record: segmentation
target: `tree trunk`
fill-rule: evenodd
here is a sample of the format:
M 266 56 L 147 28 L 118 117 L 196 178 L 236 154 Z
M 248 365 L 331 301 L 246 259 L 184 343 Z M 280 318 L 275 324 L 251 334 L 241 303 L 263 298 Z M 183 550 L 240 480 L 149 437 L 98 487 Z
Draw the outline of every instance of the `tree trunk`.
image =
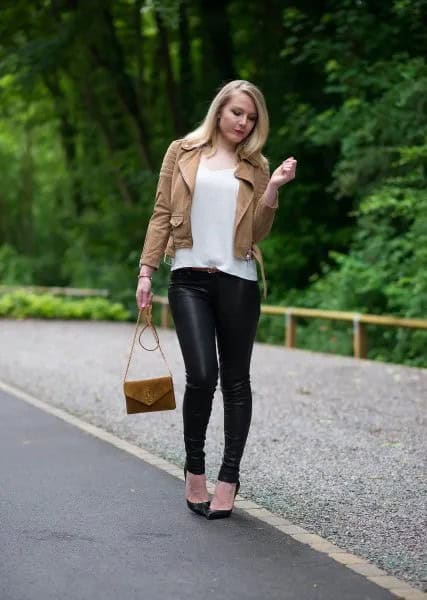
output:
M 135 56 L 137 65 L 136 84 L 136 89 L 139 105 L 144 105 L 144 50 L 144 40 L 141 22 L 141 9 L 143 4 L 143 0 L 135 0 L 133 8 L 133 28 L 135 36 Z
M 156 10 L 155 15 L 156 23 L 159 35 L 160 49 L 160 60 L 165 73 L 166 81 L 166 92 L 172 118 L 172 123 L 176 138 L 182 130 L 182 126 L 180 117 L 179 100 L 170 57 L 168 36 L 166 28 L 160 15 Z
M 85 103 L 88 111 L 92 118 L 97 124 L 108 152 L 110 158 L 110 162 L 115 178 L 117 188 L 123 201 L 128 204 L 132 204 L 136 202 L 138 198 L 133 198 L 132 193 L 120 171 L 116 164 L 115 156 L 116 150 L 114 139 L 114 137 L 111 133 L 107 121 L 103 116 L 101 111 L 96 104 L 89 82 L 86 82 L 83 94 Z
M 236 73 L 233 62 L 234 55 L 229 20 L 227 13 L 227 8 L 229 4 L 229 0 L 217 0 L 214 2 L 201 2 L 202 29 L 206 32 L 206 35 L 210 42 L 210 53 L 212 61 L 216 66 L 218 71 L 220 81 L 231 80 L 236 79 Z
M 148 169 L 153 170 L 154 166 L 149 145 L 148 127 L 138 101 L 137 93 L 130 77 L 127 72 L 122 49 L 117 37 L 111 12 L 101 1 L 95 12 L 90 7 L 87 13 L 87 18 L 97 18 L 97 31 L 98 35 L 89 40 L 88 45 L 89 51 L 97 66 L 107 73 L 131 125 L 136 138 L 139 153 L 142 161 Z
M 190 49 L 190 35 L 186 3 L 182 2 L 179 8 L 179 45 L 180 67 L 180 100 L 182 111 L 182 125 L 183 129 L 182 134 L 187 133 L 189 129 L 194 127 L 192 120 L 194 117 L 191 109 L 193 102 L 194 95 L 193 82 L 193 76 Z
M 56 73 L 51 75 L 46 73 L 44 76 L 44 81 L 53 99 L 56 111 L 59 121 L 59 127 L 60 135 L 67 165 L 67 169 L 71 179 L 72 195 L 73 203 L 77 215 L 81 215 L 84 210 L 81 187 L 81 183 L 77 174 L 78 170 L 76 146 L 76 129 L 72 123 L 69 112 L 67 108 L 65 95 L 62 90 Z

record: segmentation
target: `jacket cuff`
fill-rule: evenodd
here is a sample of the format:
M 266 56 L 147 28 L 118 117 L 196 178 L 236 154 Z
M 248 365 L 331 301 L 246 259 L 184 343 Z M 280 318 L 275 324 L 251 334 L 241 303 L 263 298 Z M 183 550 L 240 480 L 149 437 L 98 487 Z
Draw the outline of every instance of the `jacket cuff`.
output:
M 142 265 L 143 264 L 152 268 L 156 270 L 158 270 L 159 266 L 160 266 L 161 258 L 159 259 L 155 258 L 152 256 L 147 256 L 143 254 L 140 259 L 140 264 Z
M 264 197 L 262 198 L 261 203 L 262 207 L 265 208 L 275 210 L 278 208 L 279 204 L 279 193 L 280 192 L 276 191 L 275 200 L 273 205 L 266 204 L 264 201 Z

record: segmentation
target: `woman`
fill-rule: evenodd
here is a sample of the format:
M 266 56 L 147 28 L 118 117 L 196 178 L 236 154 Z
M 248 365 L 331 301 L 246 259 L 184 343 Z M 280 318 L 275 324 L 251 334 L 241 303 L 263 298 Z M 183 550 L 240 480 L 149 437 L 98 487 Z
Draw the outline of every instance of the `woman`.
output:
M 172 258 L 172 268 L 168 292 L 169 302 L 186 368 L 186 385 L 183 403 L 184 438 L 186 453 L 186 499 L 190 509 L 211 519 L 230 516 L 239 486 L 239 468 L 251 421 L 252 401 L 249 372 L 251 355 L 260 311 L 260 296 L 254 257 L 259 260 L 265 288 L 262 260 L 256 244 L 269 234 L 278 204 L 278 189 L 295 177 L 296 161 L 291 155 L 269 176 L 268 162 L 260 152 L 267 139 L 269 123 L 264 97 L 258 88 L 246 81 L 236 80 L 223 86 L 213 100 L 202 124 L 183 139 L 172 142 L 165 155 L 160 173 L 153 214 L 150 220 L 141 257 L 136 296 L 139 308 L 144 308 L 152 302 L 152 274 L 159 266 L 163 253 Z M 219 368 L 224 405 L 224 454 L 213 497 L 210 503 L 206 486 L 204 445 L 218 374 L 216 342 L 218 346 Z

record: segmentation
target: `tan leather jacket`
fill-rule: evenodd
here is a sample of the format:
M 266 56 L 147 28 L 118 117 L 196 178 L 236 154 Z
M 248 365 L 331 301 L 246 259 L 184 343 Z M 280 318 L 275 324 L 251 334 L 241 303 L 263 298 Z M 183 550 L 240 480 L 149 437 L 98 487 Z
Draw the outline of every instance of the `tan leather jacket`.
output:
M 164 254 L 174 256 L 175 249 L 192 247 L 191 221 L 190 217 L 192 196 L 202 148 L 193 145 L 185 140 L 175 140 L 170 145 L 164 157 L 159 176 L 153 213 L 148 226 L 140 262 L 157 269 Z M 263 204 L 263 196 L 269 180 L 269 170 L 267 165 L 263 169 L 245 158 L 239 162 L 234 175 L 240 180 L 237 198 L 234 231 L 234 256 L 243 259 L 255 258 L 260 262 L 265 294 L 266 286 L 261 253 L 256 244 L 269 234 L 279 202 L 277 197 L 273 207 Z

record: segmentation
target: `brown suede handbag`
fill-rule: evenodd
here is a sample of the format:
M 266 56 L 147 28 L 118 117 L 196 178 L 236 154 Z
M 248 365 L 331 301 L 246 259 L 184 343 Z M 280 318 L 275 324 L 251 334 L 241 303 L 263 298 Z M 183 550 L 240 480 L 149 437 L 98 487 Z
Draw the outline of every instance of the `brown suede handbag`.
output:
M 123 386 L 126 402 L 126 408 L 127 414 L 132 414 L 144 412 L 152 412 L 166 410 L 172 410 L 176 408 L 172 375 L 161 347 L 157 330 L 152 322 L 151 305 L 146 309 L 139 311 L 137 322 L 130 353 L 129 358 L 124 377 Z M 169 376 L 137 380 L 126 380 L 140 323 L 141 316 L 143 316 L 145 323 L 139 334 L 138 339 L 139 343 L 144 350 L 150 351 L 154 351 L 158 348 L 161 354 L 169 372 Z M 142 335 L 147 328 L 150 328 L 157 343 L 154 348 L 146 348 L 142 343 L 141 339 Z

